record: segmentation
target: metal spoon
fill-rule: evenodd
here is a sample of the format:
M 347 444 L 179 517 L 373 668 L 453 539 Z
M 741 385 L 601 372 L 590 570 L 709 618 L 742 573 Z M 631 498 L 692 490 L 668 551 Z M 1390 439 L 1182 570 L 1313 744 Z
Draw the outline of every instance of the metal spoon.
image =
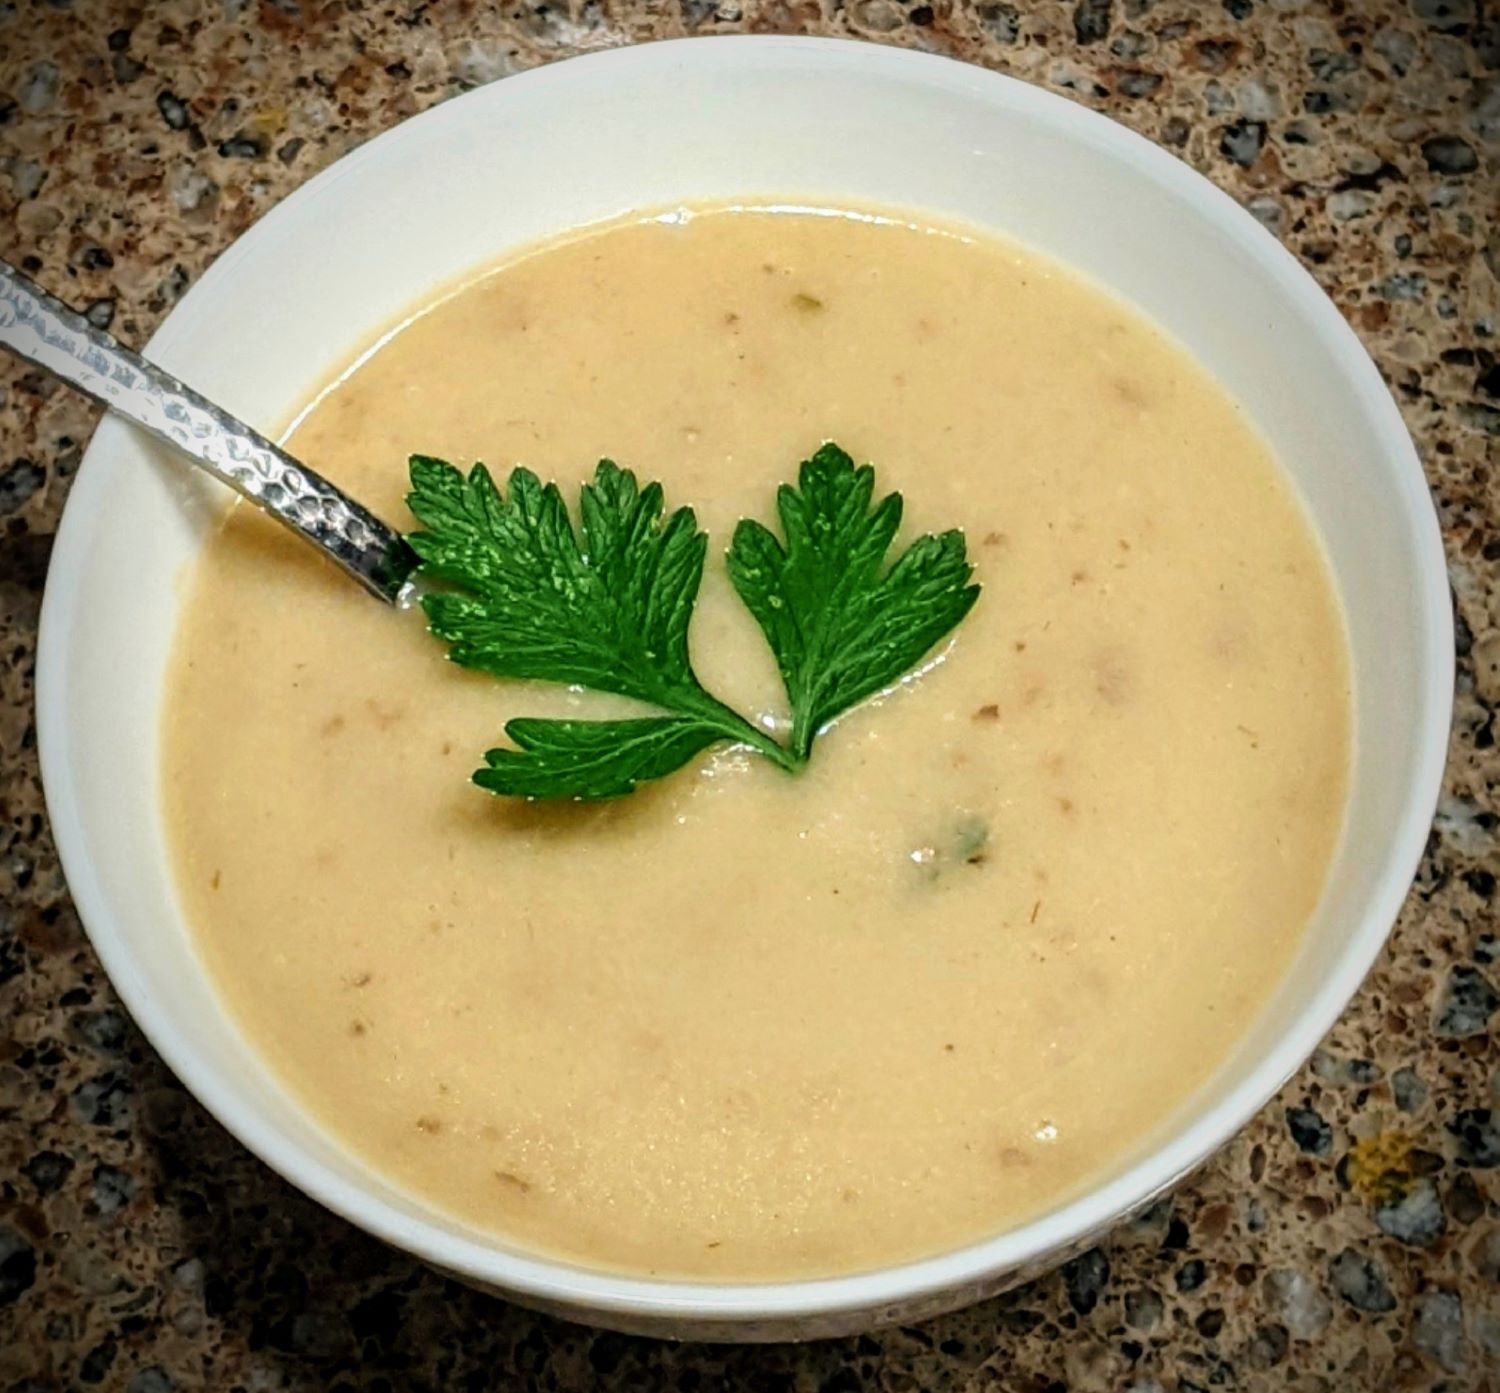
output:
M 50 374 L 171 445 L 327 555 L 373 595 L 390 604 L 402 604 L 418 559 L 402 536 L 352 498 L 252 429 L 94 326 L 4 262 L 0 260 L 0 347 Z

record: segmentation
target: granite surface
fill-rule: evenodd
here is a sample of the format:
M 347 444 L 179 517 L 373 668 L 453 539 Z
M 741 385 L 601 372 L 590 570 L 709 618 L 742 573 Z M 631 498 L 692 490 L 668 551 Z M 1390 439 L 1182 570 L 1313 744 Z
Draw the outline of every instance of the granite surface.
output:
M 1500 1391 L 1500 941 L 1496 935 L 1500 659 L 1500 12 L 1492 0 L 724 0 L 559 0 L 481 5 L 457 0 L 0 0 L 0 250 L 129 342 L 141 342 L 224 246 L 300 182 L 373 133 L 467 88 L 579 51 L 670 35 L 752 31 L 851 35 L 959 56 L 1052 87 L 1147 134 L 1241 199 L 1312 271 L 1371 348 L 1414 434 L 1439 502 L 1459 619 L 1459 694 L 1446 791 L 1414 890 L 1381 963 L 1314 1060 L 1239 1139 L 1177 1195 L 1050 1278 L 956 1316 L 847 1341 L 800 1347 L 675 1347 L 575 1328 L 471 1293 L 354 1231 L 289 1188 L 228 1138 L 167 1072 L 121 1010 L 83 936 L 57 867 L 38 784 L 31 688 L 38 607 L 56 521 L 96 413 L 34 373 L 0 363 L 0 1390 L 261 1390 L 624 1388 L 1190 1393 L 1211 1389 Z

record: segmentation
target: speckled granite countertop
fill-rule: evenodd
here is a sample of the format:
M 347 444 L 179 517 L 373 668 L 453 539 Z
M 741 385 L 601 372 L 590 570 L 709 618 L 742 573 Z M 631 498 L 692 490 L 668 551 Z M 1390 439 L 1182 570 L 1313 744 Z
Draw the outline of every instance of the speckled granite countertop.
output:
M 1207 1389 L 1500 1390 L 1500 942 L 1496 936 L 1500 667 L 1500 16 L 1491 0 L 830 0 L 556 0 L 524 5 L 431 0 L 0 0 L 0 250 L 130 342 L 140 342 L 227 243 L 297 184 L 369 135 L 471 86 L 581 50 L 683 33 L 795 32 L 852 35 L 960 56 L 1059 90 L 1142 131 L 1234 193 L 1308 265 L 1364 338 L 1395 391 L 1437 490 L 1459 614 L 1459 698 L 1446 793 L 1414 891 L 1382 962 L 1319 1054 L 1245 1133 L 1183 1191 L 1056 1275 L 962 1314 L 859 1339 L 804 1347 L 679 1348 L 574 1328 L 473 1294 L 354 1231 L 290 1189 L 228 1138 L 166 1071 L 119 1008 L 81 932 L 57 867 L 38 784 L 31 686 L 38 609 L 53 530 L 96 413 L 34 374 L 0 363 L 0 1389 L 265 1390 L 624 1388 L 1190 1393 Z

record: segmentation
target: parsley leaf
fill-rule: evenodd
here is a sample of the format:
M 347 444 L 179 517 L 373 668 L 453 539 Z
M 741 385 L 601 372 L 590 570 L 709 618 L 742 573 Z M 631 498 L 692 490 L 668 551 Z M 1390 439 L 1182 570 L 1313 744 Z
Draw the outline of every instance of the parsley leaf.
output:
M 641 491 L 633 474 L 601 460 L 594 481 L 582 489 L 583 536 L 580 541 L 556 484 L 543 486 L 531 470 L 516 468 L 505 496 L 481 464 L 467 477 L 443 461 L 413 456 L 409 507 L 426 529 L 410 537 L 425 576 L 454 588 L 423 597 L 432 633 L 449 643 L 452 661 L 501 677 L 538 679 L 579 685 L 667 705 L 704 696 L 687 658 L 687 629 L 703 568 L 706 539 L 689 508 L 679 509 L 663 522 L 663 492 L 656 483 Z
M 728 555 L 729 574 L 738 593 L 760 625 L 774 653 L 793 709 L 792 754 L 805 761 L 817 734 L 839 714 L 897 681 L 962 620 L 979 596 L 960 531 L 916 538 L 887 569 L 883 563 L 903 516 L 901 495 L 889 494 L 872 507 L 874 472 L 870 465 L 858 467 L 840 447 L 828 442 L 800 467 L 798 486 L 784 485 L 778 491 L 777 508 L 786 543 L 757 521 L 740 521 Z
M 593 799 L 629 793 L 638 782 L 667 774 L 716 741 L 744 742 L 784 765 L 791 762 L 780 745 L 704 690 L 691 666 L 686 637 L 702 574 L 707 539 L 689 508 L 665 516 L 660 484 L 640 488 L 634 474 L 605 459 L 581 492 L 581 530 L 576 529 L 556 484 L 543 486 L 531 470 L 516 468 L 503 493 L 482 464 L 465 475 L 442 459 L 411 457 L 409 507 L 424 529 L 408 538 L 421 561 L 420 576 L 443 586 L 421 596 L 431 632 L 448 644 L 451 661 L 499 677 L 543 680 L 625 695 L 672 713 L 672 717 L 619 721 L 513 720 L 506 729 L 518 749 L 491 751 L 474 781 L 495 792 L 535 798 Z
M 532 798 L 555 798 L 563 790 L 574 799 L 608 799 L 632 792 L 639 783 L 672 773 L 707 747 L 726 738 L 723 730 L 689 717 L 648 717 L 622 720 L 556 720 L 519 718 L 509 721 L 504 730 L 517 749 L 496 748 L 485 753 L 486 767 L 474 773 L 474 783 L 492 793 Z
M 743 718 L 703 688 L 690 663 L 688 629 L 703 574 L 707 540 L 688 507 L 666 514 L 662 489 L 605 459 L 582 490 L 576 526 L 558 489 L 524 468 L 514 469 L 503 492 L 482 464 L 467 474 L 432 456 L 411 457 L 409 506 L 423 528 L 409 537 L 428 588 L 420 599 L 432 633 L 447 644 L 452 661 L 495 676 L 563 683 L 634 698 L 663 714 L 612 720 L 515 718 L 504 727 L 513 747 L 489 750 L 473 781 L 492 793 L 536 799 L 618 797 L 679 768 L 712 745 L 729 740 L 750 747 L 790 771 L 805 764 L 816 735 L 840 713 L 898 680 L 963 618 L 979 594 L 959 531 L 919 537 L 888 567 L 884 563 L 901 521 L 902 499 L 893 493 L 872 506 L 874 473 L 828 443 L 801 467 L 798 486 L 783 485 L 777 499 L 785 543 L 756 521 L 740 522 L 727 557 L 730 578 L 771 643 L 791 702 L 793 723 L 789 748 Z

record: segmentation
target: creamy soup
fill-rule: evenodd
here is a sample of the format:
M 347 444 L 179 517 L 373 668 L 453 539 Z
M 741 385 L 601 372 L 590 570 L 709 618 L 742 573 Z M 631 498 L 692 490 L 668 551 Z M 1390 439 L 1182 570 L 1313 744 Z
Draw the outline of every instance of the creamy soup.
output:
M 920 676 L 842 717 L 798 776 L 725 746 L 631 796 L 605 805 L 531 805 L 485 795 L 467 780 L 510 716 L 617 713 L 618 700 L 458 671 L 415 613 L 388 610 L 243 505 L 208 544 L 185 609 L 165 726 L 164 796 L 185 908 L 226 1004 L 290 1090 L 352 1151 L 422 1200 L 501 1240 L 605 1268 L 678 1276 L 780 1278 L 862 1270 L 995 1234 L 1072 1196 L 1149 1139 L 1227 1055 L 1284 973 L 1316 901 L 1341 821 L 1350 738 L 1343 626 L 1317 542 L 1273 459 L 1241 411 L 1196 363 L 1138 314 L 1050 261 L 990 238 L 884 218 L 762 208 L 704 210 L 593 229 L 501 265 L 404 323 L 316 398 L 290 434 L 291 449 L 391 519 L 403 519 L 408 454 L 531 467 L 570 496 L 603 455 L 665 484 L 669 506 L 692 504 L 712 542 L 691 648 L 707 687 L 774 724 L 785 700 L 768 649 L 725 577 L 721 554 L 739 517 L 773 520 L 774 489 L 827 437 L 905 495 L 908 532 L 963 527 L 984 594 Z

